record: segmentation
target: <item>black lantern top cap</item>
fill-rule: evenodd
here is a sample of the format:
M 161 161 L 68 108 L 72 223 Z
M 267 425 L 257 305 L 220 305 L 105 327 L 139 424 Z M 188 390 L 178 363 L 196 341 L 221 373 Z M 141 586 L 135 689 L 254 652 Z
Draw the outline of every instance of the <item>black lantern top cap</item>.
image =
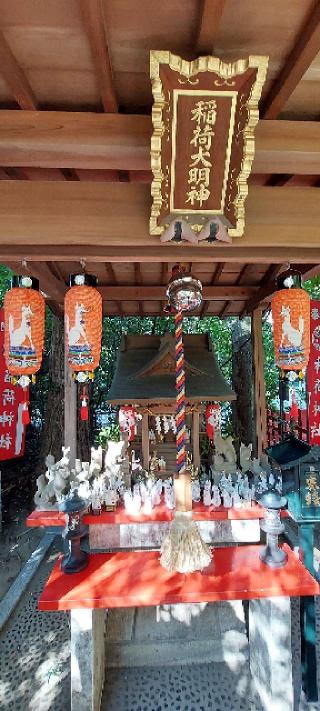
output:
M 14 288 L 18 287 L 19 288 L 27 288 L 39 291 L 39 280 L 34 277 L 27 275 L 14 275 L 11 280 L 11 286 Z
M 277 279 L 277 287 L 279 290 L 283 289 L 298 288 L 302 288 L 302 282 L 301 273 L 298 269 L 290 268 L 280 274 Z
M 80 273 L 82 274 L 70 274 L 69 277 L 69 285 L 70 287 L 77 286 L 84 286 L 96 287 L 98 282 L 97 278 L 95 275 L 84 273 Z

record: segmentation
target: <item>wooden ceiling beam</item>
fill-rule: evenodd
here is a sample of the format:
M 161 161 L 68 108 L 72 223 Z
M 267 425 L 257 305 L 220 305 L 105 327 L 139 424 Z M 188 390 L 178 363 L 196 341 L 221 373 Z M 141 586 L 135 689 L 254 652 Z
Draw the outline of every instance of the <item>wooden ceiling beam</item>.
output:
M 309 16 L 283 68 L 271 87 L 270 91 L 265 100 L 262 106 L 261 113 L 262 118 L 267 119 L 275 119 L 284 107 L 287 101 L 295 89 L 312 62 L 320 50 L 320 2 L 317 0 L 313 7 Z
M 162 285 L 148 286 L 150 285 L 138 286 L 126 286 L 122 285 L 116 286 L 101 286 L 98 287 L 104 300 L 115 301 L 120 299 L 123 301 L 161 301 L 165 299 L 166 287 Z M 206 301 L 241 301 L 252 298 L 258 291 L 258 287 L 251 287 L 222 285 L 220 286 L 203 286 L 203 299 Z
M 0 32 L 0 72 L 20 108 L 26 110 L 37 110 L 37 101 L 33 91 L 25 75 L 8 45 L 2 32 Z
M 196 44 L 196 51 L 198 55 L 209 55 L 213 53 L 214 45 L 217 37 L 222 16 L 226 1 L 227 0 L 201 0 L 198 34 Z
M 150 162 L 150 142 L 152 129 L 150 116 L 113 114 L 99 114 L 80 112 L 24 111 L 2 110 L 0 128 L 0 166 L 17 167 L 95 169 L 132 171 L 130 178 L 133 182 L 137 177 L 142 182 L 151 181 Z M 253 166 L 253 173 L 271 174 L 294 174 L 319 175 L 320 153 L 320 122 L 312 121 L 284 121 L 260 120 L 256 129 L 256 148 Z
M 38 253 L 52 245 L 64 248 L 72 244 L 75 252 L 83 256 L 82 245 L 124 248 L 144 248 L 146 257 L 151 246 L 162 249 L 162 261 L 173 261 L 166 256 L 171 253 L 181 262 L 181 248 L 175 251 L 174 246 L 161 244 L 158 236 L 149 236 L 150 198 L 149 186 L 127 183 L 92 183 L 80 181 L 49 182 L 17 181 L 1 181 L 0 202 L 0 240 L 7 245 L 21 245 L 38 244 Z M 252 185 L 246 203 L 246 224 L 244 236 L 233 240 L 232 245 L 202 243 L 194 248 L 194 253 L 203 255 L 203 261 L 210 258 L 215 261 L 225 261 L 224 256 L 233 248 L 272 248 L 288 247 L 286 259 L 290 257 L 295 248 L 319 248 L 319 189 L 310 187 L 266 187 Z M 194 254 L 184 246 L 183 261 L 202 261 L 189 256 Z M 244 263 L 256 261 L 254 253 L 250 259 L 240 259 Z M 310 263 L 314 260 L 305 258 L 294 260 Z M 142 261 L 138 256 L 132 261 Z
M 142 264 L 161 264 L 165 258 L 173 264 L 181 258 L 181 247 L 161 244 L 149 243 L 126 246 L 124 239 L 122 244 L 114 245 L 106 245 L 106 240 L 100 244 L 84 243 L 78 244 L 76 238 L 72 243 L 64 244 L 56 244 L 54 240 L 45 242 L 31 240 L 26 244 L 17 244 L 12 239 L 9 243 L 2 228 L 0 219 L 0 262 L 6 264 L 10 261 L 21 260 L 21 255 L 27 255 L 28 263 L 33 262 L 57 261 L 64 263 L 78 261 L 83 258 L 92 263 L 103 263 L 108 262 L 124 264 L 138 260 Z M 216 260 L 218 255 L 225 263 L 245 262 L 252 264 L 268 264 L 272 263 L 281 265 L 288 260 L 288 244 L 283 244 L 281 239 L 277 246 L 272 239 L 270 245 L 257 246 L 251 247 L 240 239 L 233 245 L 214 247 Z M 320 263 L 320 250 L 318 246 L 307 247 L 300 245 L 290 247 L 290 264 L 312 264 L 315 269 Z M 207 261 L 212 261 L 212 245 L 190 246 L 186 244 L 183 248 L 184 259 L 190 258 L 195 263 L 203 263 Z
M 102 0 L 79 0 L 85 30 L 89 41 L 101 99 L 104 110 L 109 113 L 116 113 L 118 110 L 118 104 L 114 84 L 107 37 L 106 26 L 102 2 Z

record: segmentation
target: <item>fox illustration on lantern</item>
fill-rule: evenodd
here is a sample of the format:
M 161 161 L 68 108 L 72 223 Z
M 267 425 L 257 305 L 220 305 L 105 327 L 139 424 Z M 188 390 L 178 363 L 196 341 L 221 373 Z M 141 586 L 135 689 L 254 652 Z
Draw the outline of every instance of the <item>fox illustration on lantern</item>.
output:
M 86 274 L 70 275 L 70 288 L 65 297 L 65 330 L 68 362 L 70 367 L 74 372 L 79 382 L 84 382 L 88 379 L 92 379 L 93 370 L 99 365 L 101 343 L 102 321 L 102 298 L 96 287 L 97 281 L 95 276 Z
M 39 290 L 39 284 L 38 280 L 28 276 L 17 276 L 12 278 L 12 287 L 6 294 L 4 300 L 5 335 L 5 356 L 8 369 L 11 375 L 17 378 L 17 382 L 25 387 L 30 383 L 30 375 L 34 376 L 41 366 L 44 337 L 44 320 L 45 308 L 44 299 Z
M 39 291 L 39 281 L 31 276 L 14 276 L 12 280 L 12 287 L 6 294 L 4 300 L 4 320 L 5 328 L 4 351 L 6 364 L 13 383 L 23 387 L 24 397 L 22 404 L 22 424 L 28 424 L 30 420 L 29 409 L 29 398 L 28 387 L 31 381 L 35 381 L 35 374 L 41 367 L 44 340 L 45 306 L 44 298 Z
M 88 380 L 92 380 L 94 376 L 93 370 L 98 367 L 100 358 L 102 327 L 102 298 L 96 287 L 97 279 L 94 275 L 84 274 L 76 274 L 69 277 L 70 288 L 65 297 L 65 333 L 67 360 L 76 380 L 82 384 L 81 401 L 81 419 L 88 420 L 88 394 L 85 384 Z
M 280 276 L 278 283 L 280 287 L 272 299 L 272 312 L 274 328 L 274 336 L 276 359 L 277 366 L 283 370 L 301 370 L 307 366 L 310 352 L 310 302 L 309 295 L 301 287 L 301 277 L 299 273 L 291 269 Z

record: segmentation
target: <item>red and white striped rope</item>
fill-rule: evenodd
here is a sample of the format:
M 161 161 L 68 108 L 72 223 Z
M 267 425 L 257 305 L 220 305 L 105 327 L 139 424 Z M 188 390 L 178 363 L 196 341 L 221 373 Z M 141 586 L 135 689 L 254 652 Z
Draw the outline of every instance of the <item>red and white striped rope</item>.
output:
M 176 367 L 176 469 L 178 476 L 186 467 L 186 457 L 185 440 L 186 431 L 185 384 L 185 367 L 184 350 L 182 326 L 183 320 L 182 311 L 178 310 L 175 315 L 175 345 Z

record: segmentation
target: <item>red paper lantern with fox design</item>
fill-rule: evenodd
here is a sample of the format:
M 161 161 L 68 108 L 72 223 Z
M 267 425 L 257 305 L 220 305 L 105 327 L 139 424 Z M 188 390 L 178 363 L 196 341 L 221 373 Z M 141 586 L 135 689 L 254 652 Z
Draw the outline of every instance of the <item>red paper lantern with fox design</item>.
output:
M 301 274 L 295 270 L 289 269 L 278 278 L 278 289 L 272 299 L 272 311 L 276 365 L 283 370 L 302 370 L 307 366 L 310 352 L 310 298 L 306 291 L 301 287 Z
M 95 276 L 87 274 L 70 275 L 70 288 L 66 294 L 64 303 L 65 309 L 65 335 L 67 360 L 76 380 L 83 384 L 94 377 L 93 372 L 98 366 L 100 361 L 102 326 L 102 298 L 96 287 L 97 281 Z M 88 396 L 86 388 L 83 386 L 82 392 L 81 419 L 88 419 Z
M 12 287 L 4 296 L 4 316 L 5 328 L 4 351 L 6 364 L 13 381 L 21 386 L 24 392 L 24 405 L 22 413 L 22 423 L 27 425 L 30 421 L 28 405 L 29 405 L 29 387 L 30 381 L 35 379 L 35 373 L 41 368 L 44 339 L 45 313 L 45 304 L 43 296 L 39 291 L 39 281 L 31 276 L 14 276 L 12 280 Z

